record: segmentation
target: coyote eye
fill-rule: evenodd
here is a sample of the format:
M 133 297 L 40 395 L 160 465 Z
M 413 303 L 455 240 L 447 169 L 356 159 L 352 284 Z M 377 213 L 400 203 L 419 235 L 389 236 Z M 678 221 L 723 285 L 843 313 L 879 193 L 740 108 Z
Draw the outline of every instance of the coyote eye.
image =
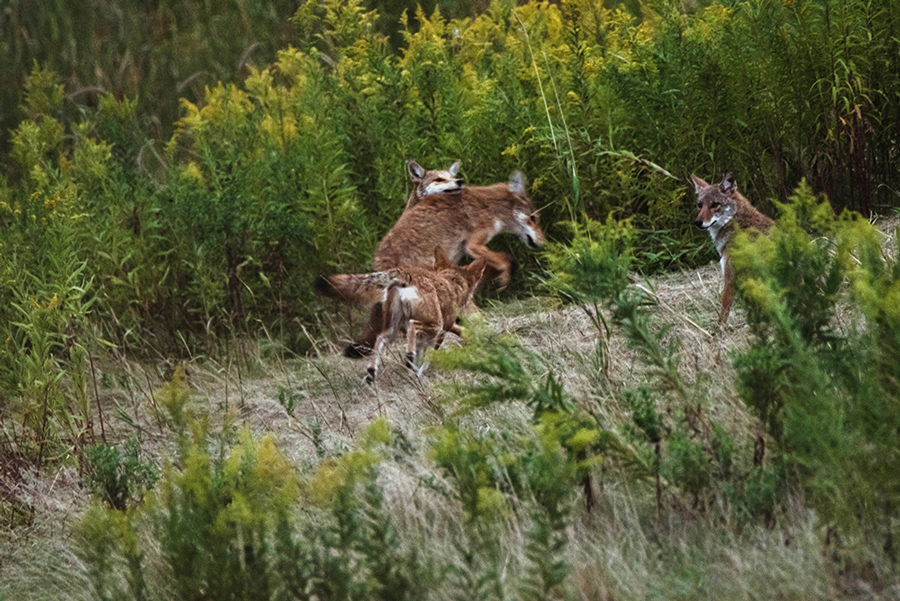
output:
M 702 209 L 702 204 L 703 203 L 699 202 L 697 204 L 698 209 Z
M 719 208 L 720 204 L 719 202 L 713 202 L 711 205 L 712 210 L 713 209 L 715 209 Z

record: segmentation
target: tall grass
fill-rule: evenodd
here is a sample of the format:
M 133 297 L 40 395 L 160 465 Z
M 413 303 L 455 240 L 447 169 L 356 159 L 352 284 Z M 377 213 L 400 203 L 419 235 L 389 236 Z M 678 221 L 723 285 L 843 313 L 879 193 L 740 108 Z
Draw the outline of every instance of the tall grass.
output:
M 39 3 L 15 0 L 3 6 L 4 25 L 0 33 L 0 68 L 4 74 L 5 85 L 0 93 L 0 106 L 4 107 L 0 121 L 0 129 L 5 132 L 15 127 L 22 116 L 16 109 L 20 88 L 35 62 L 60 74 L 67 83 L 66 93 L 71 103 L 64 108 L 67 116 L 77 118 L 78 107 L 95 107 L 100 97 L 106 94 L 133 99 L 137 104 L 146 135 L 158 138 L 170 135 L 172 126 L 179 113 L 179 97 L 200 99 L 204 88 L 219 81 L 234 82 L 246 75 L 248 65 L 267 63 L 273 59 L 276 51 L 291 40 L 292 32 L 287 19 L 296 7 L 289 3 L 259 1 L 243 2 L 185 2 L 177 0 L 140 4 L 111 0 L 89 3 L 72 3 L 59 0 Z M 3 138 L 0 149 L 7 150 L 8 139 Z

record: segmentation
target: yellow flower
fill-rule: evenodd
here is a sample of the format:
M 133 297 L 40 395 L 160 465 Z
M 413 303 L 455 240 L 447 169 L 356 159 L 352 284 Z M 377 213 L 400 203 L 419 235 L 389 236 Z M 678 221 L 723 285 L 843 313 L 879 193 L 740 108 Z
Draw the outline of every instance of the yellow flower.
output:
M 190 161 L 185 167 L 183 171 L 183 175 L 188 178 L 194 179 L 198 183 L 203 183 L 204 179 L 203 173 L 198 165 L 194 162 Z

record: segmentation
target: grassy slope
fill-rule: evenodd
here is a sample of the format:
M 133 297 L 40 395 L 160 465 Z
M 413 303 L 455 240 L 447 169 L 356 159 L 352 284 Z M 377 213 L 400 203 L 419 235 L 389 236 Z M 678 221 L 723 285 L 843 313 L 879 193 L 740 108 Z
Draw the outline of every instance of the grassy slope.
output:
M 310 424 L 319 424 L 326 449 L 353 448 L 355 434 L 375 417 L 384 416 L 407 436 L 414 450 L 411 458 L 387 460 L 382 469 L 386 499 L 405 540 L 438 556 L 453 553 L 448 538 L 440 535 L 458 516 L 458 506 L 417 484 L 422 474 L 442 478 L 425 454 L 425 429 L 439 423 L 453 407 L 441 385 L 449 381 L 465 382 L 468 374 L 430 372 L 419 380 L 403 369 L 400 345 L 392 348 L 377 389 L 363 385 L 364 364 L 339 357 L 341 342 L 322 341 L 317 358 L 285 358 L 275 346 L 265 343 L 235 350 L 223 361 L 199 360 L 188 363 L 188 381 L 196 393 L 194 404 L 219 420 L 227 406 L 256 431 L 274 433 L 281 449 L 302 474 L 310 474 L 319 462 Z M 729 523 L 714 524 L 691 507 L 669 512 L 659 524 L 653 525 L 653 491 L 649 485 L 625 486 L 613 478 L 602 487 L 599 511 L 577 519 L 570 533 L 569 561 L 572 568 L 568 591 L 575 598 L 655 599 L 836 598 L 848 595 L 868 598 L 874 587 L 887 597 L 900 592 L 895 578 L 840 583 L 831 559 L 823 550 L 824 532 L 799 501 L 769 530 L 761 525 L 740 529 Z M 89 499 L 70 467 L 54 474 L 29 474 L 10 491 L 13 497 L 35 508 L 32 524 L 0 532 L 0 599 L 64 599 L 91 598 L 83 566 L 71 550 L 70 527 Z M 626 418 L 617 400 L 622 389 L 646 381 L 645 366 L 619 336 L 609 343 L 612 360 L 609 378 L 598 375 L 590 360 L 597 334 L 578 307 L 560 307 L 553 299 L 535 298 L 485 307 L 485 315 L 495 331 L 512 333 L 554 365 L 569 392 L 583 403 L 592 403 L 604 422 L 620 428 Z M 669 336 L 680 343 L 682 373 L 688 382 L 699 381 L 713 401 L 704 409 L 733 431 L 755 426 L 734 390 L 730 352 L 747 344 L 743 312 L 736 310 L 725 333 L 714 333 L 720 282 L 717 264 L 698 269 L 661 276 L 649 281 L 659 299 L 654 320 L 674 326 Z M 100 389 L 109 440 L 123 439 L 136 431 L 114 415 L 125 412 L 140 426 L 143 452 L 160 459 L 170 452 L 173 437 L 153 419 L 155 402 L 150 388 L 161 383 L 162 369 L 106 358 Z M 522 406 L 493 407 L 470 417 L 472 428 L 526 429 L 531 413 Z M 523 566 L 521 538 L 525 529 L 513 527 L 503 546 L 509 571 L 504 577 L 512 588 Z M 279 401 L 279 397 L 296 402 L 291 416 Z M 889 574 L 890 568 L 875 564 L 875 574 Z

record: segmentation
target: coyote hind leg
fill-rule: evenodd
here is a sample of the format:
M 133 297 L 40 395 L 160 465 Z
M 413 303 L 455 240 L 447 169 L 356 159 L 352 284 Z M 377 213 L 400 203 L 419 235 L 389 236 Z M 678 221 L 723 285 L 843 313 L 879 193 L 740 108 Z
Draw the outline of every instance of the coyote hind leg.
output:
M 371 385 L 375 383 L 380 360 L 380 356 L 384 348 L 392 342 L 396 334 L 395 327 L 390 327 L 377 336 L 371 356 L 365 379 L 366 383 Z
M 430 345 L 434 344 L 436 339 L 442 339 L 442 333 L 439 327 L 431 323 L 423 322 L 415 320 L 409 320 L 407 328 L 407 345 L 406 366 L 420 375 L 423 373 L 426 366 L 421 364 L 422 357 L 425 351 Z

